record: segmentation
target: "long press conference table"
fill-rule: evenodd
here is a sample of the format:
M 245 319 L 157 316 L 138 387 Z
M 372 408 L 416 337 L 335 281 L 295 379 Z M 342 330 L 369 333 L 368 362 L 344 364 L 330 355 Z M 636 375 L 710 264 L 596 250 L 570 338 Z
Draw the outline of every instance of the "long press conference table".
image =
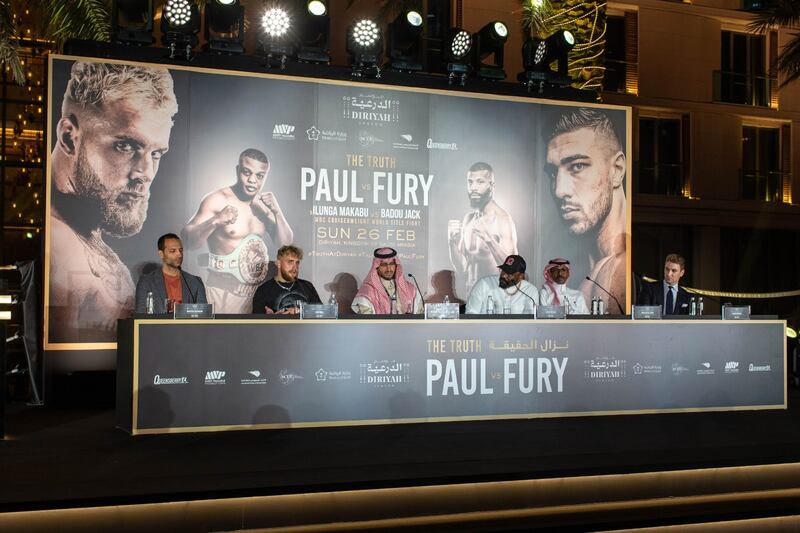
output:
M 212 320 L 176 320 L 166 317 L 132 318 L 119 321 L 116 426 L 135 434 L 500 419 L 702 411 L 781 409 L 787 408 L 785 321 L 770 319 L 723 321 L 718 319 L 634 321 L 629 318 L 603 319 L 534 320 L 529 317 L 464 317 L 458 320 L 395 319 L 391 317 L 367 319 L 310 320 L 249 316 L 218 317 Z

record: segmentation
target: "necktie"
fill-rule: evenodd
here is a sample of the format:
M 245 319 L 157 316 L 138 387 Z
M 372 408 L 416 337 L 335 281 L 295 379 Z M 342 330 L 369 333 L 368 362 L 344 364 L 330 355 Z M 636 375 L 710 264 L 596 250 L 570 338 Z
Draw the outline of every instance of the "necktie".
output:
M 665 314 L 673 314 L 674 302 L 673 291 L 673 287 L 669 285 L 666 298 L 665 309 Z

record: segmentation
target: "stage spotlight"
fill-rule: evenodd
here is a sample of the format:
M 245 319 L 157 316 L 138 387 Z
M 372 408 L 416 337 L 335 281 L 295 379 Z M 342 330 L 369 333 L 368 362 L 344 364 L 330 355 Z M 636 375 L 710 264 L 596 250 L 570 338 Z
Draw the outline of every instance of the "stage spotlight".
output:
M 210 0 L 206 2 L 205 13 L 204 35 L 206 42 L 205 48 L 212 52 L 230 54 L 244 54 L 244 8 L 240 5 L 239 0 Z
M 298 44 L 297 49 L 297 60 L 301 62 L 316 63 L 330 63 L 329 46 L 330 20 L 326 3 L 320 0 L 306 1 L 306 11 L 298 18 L 297 25 Z
M 568 56 L 575 43 L 574 35 L 566 30 L 561 30 L 544 39 L 528 38 L 523 46 L 522 52 L 525 71 L 518 76 L 519 81 L 527 85 L 529 91 L 538 84 L 541 93 L 545 84 L 563 87 L 571 85 L 572 81 L 568 74 Z M 557 70 L 553 71 L 551 67 L 552 62 L 557 62 Z
M 795 339 L 798 335 L 797 330 L 787 325 L 786 330 L 786 337 L 791 339 Z
M 174 59 L 179 49 L 185 51 L 185 59 L 190 60 L 192 49 L 197 45 L 200 21 L 200 16 L 196 3 L 192 0 L 168 0 L 163 9 L 161 25 L 162 37 L 162 43 L 170 48 L 170 58 Z
M 152 35 L 153 27 L 153 0 L 113 0 L 111 17 L 113 38 L 115 42 L 128 44 L 149 45 L 155 41 Z
M 290 13 L 281 7 L 273 7 L 265 11 L 261 20 L 263 35 L 261 41 L 262 48 L 266 56 L 268 68 L 277 66 L 283 70 L 286 66 L 287 59 L 292 56 L 294 52 L 294 48 L 290 39 L 290 30 L 293 21 Z
M 452 86 L 454 82 L 458 82 L 461 86 L 465 85 L 466 79 L 470 69 L 470 63 L 471 53 L 473 46 L 473 38 L 468 32 L 460 28 L 454 28 L 450 30 L 446 44 L 447 48 L 446 52 L 448 77 L 448 83 Z
M 312 0 L 307 3 L 307 8 L 310 14 L 317 16 L 322 16 L 327 14 L 327 7 L 324 1 L 318 0 Z
M 479 32 L 474 35 L 474 63 L 476 76 L 483 79 L 500 80 L 505 79 L 506 75 L 503 68 L 504 62 L 504 47 L 508 37 L 508 28 L 503 22 L 495 21 L 484 26 Z M 489 56 L 493 56 L 493 63 L 483 63 Z
M 363 18 L 350 27 L 348 32 L 347 49 L 353 76 L 360 77 L 380 78 L 381 74 L 380 66 L 383 50 L 383 44 L 380 29 L 374 21 Z
M 411 10 L 398 16 L 388 27 L 388 39 L 389 67 L 394 70 L 410 72 L 421 71 L 423 67 L 422 62 L 422 48 L 421 44 L 423 17 L 416 11 Z

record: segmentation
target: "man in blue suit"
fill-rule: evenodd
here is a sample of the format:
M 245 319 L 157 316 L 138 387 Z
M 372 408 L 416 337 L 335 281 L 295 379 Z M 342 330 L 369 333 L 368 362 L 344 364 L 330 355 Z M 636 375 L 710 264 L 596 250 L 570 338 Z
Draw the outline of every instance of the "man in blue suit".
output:
M 162 268 L 141 276 L 136 285 L 135 308 L 135 313 L 145 313 L 147 294 L 152 292 L 154 304 L 154 310 L 156 314 L 171 312 L 175 303 L 207 303 L 205 288 L 202 280 L 198 277 L 182 271 L 183 249 L 180 238 L 175 233 L 168 233 L 160 237 L 157 242 L 158 252 L 162 262 Z
M 683 288 L 678 285 L 685 272 L 685 259 L 677 254 L 670 254 L 666 256 L 664 270 L 664 279 L 660 282 L 644 283 L 637 301 L 637 305 L 662 305 L 662 315 L 678 314 L 689 315 L 690 294 Z

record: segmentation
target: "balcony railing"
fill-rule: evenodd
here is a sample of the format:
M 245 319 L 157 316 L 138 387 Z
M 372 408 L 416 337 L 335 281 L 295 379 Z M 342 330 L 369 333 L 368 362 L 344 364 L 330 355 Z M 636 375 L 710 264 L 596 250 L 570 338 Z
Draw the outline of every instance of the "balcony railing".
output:
M 751 169 L 740 169 L 741 198 L 748 200 L 757 200 L 769 202 L 783 202 L 784 185 L 790 177 L 790 173 L 778 171 L 763 171 Z
M 733 72 L 719 71 L 713 71 L 713 100 L 717 102 L 747 105 L 762 107 L 771 107 L 776 98 L 777 81 L 774 77 L 758 76 Z
M 684 165 L 681 163 L 655 165 L 647 163 L 636 162 L 634 165 L 635 189 L 637 193 L 652 194 L 657 194 L 669 196 L 684 196 Z

